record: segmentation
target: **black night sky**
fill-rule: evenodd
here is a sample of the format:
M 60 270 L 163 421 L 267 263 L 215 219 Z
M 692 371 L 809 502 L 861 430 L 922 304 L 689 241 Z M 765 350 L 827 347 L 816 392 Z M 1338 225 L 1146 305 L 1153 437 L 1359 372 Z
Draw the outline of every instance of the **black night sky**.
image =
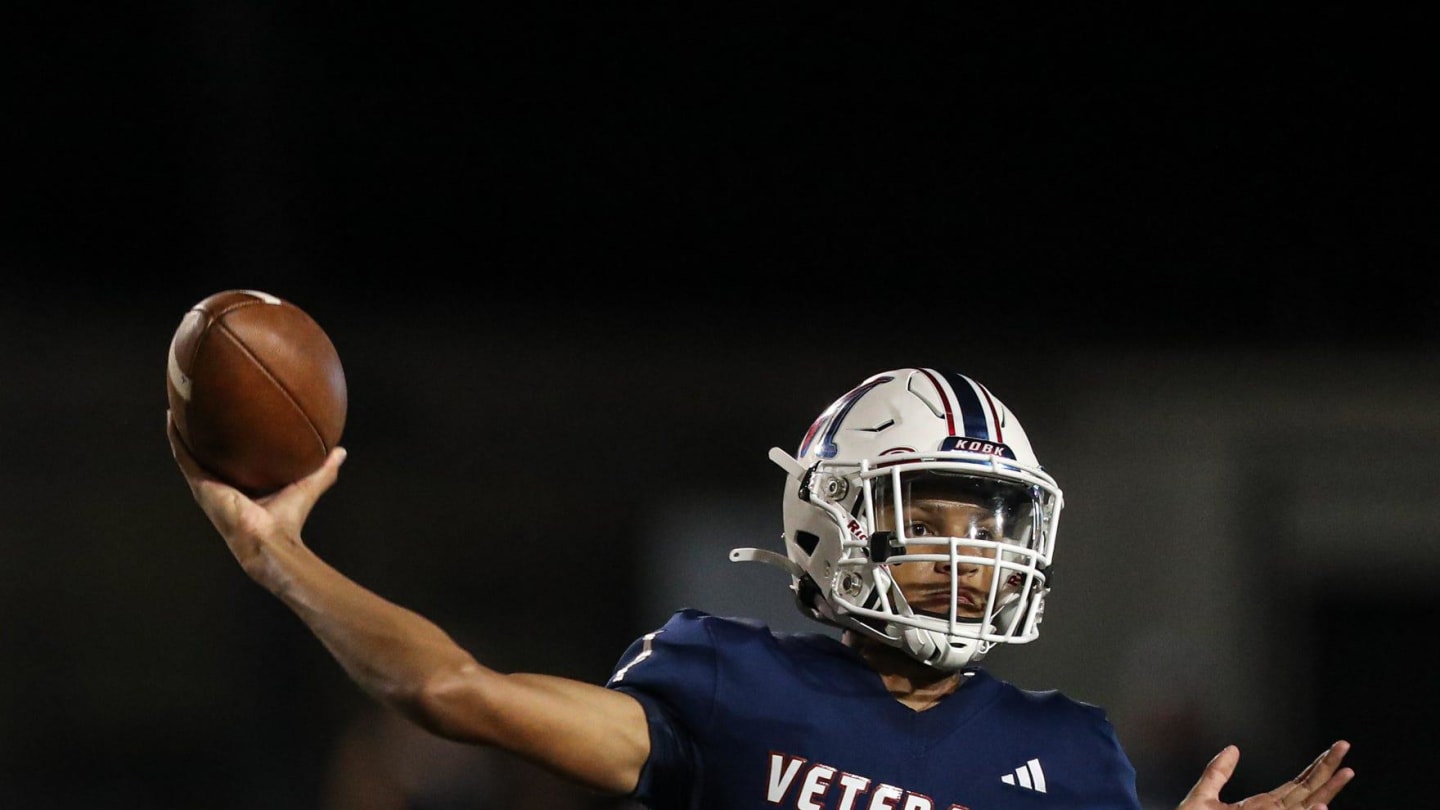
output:
M 1158 8 L 964 9 L 932 2 L 879 10 L 862 4 L 586 7 L 548 4 L 482 10 L 462 3 L 408 7 L 217 3 L 134 7 L 33 5 L 4 11 L 9 214 L 0 259 L 38 295 L 74 296 L 99 304 L 127 294 L 178 294 L 175 302 L 243 277 L 316 301 L 356 296 L 428 301 L 448 318 L 517 307 L 531 317 L 587 315 L 681 323 L 694 317 L 832 319 L 910 311 L 941 300 L 950 316 L 990 314 L 1030 339 L 1252 343 L 1434 340 L 1435 281 L 1419 256 L 1429 192 L 1418 174 L 1428 139 L 1418 17 L 1352 9 Z

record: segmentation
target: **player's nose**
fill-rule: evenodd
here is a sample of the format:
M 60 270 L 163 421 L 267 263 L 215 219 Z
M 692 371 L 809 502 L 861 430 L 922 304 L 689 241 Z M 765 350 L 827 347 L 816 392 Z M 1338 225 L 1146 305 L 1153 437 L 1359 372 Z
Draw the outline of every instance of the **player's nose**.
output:
M 950 560 L 946 559 L 935 562 L 935 572 L 950 577 L 953 568 L 956 575 L 962 578 L 973 575 L 979 571 L 979 565 L 965 558 L 978 555 L 978 550 L 959 547 L 955 550 L 957 559 L 953 566 Z
M 964 578 L 969 577 L 979 570 L 979 566 L 970 562 L 966 562 L 961 559 L 953 567 L 956 577 Z M 942 561 L 937 561 L 935 565 L 935 572 L 949 577 L 952 567 L 947 559 L 942 559 Z M 960 555 L 966 552 L 961 551 Z

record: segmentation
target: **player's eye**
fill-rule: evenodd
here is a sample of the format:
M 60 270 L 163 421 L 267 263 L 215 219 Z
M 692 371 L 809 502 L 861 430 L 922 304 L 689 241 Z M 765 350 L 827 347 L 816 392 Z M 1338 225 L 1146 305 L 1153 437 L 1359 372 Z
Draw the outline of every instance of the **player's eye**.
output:
M 934 534 L 933 530 L 925 523 L 921 522 L 912 522 L 906 526 L 907 534 L 911 537 L 919 537 L 930 536 Z

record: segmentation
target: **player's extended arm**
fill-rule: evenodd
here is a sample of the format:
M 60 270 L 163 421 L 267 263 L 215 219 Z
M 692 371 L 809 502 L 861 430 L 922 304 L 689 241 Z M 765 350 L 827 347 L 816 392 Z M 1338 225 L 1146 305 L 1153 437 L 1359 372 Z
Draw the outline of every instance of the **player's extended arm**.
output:
M 649 751 L 648 725 L 641 705 L 628 695 L 596 685 L 544 675 L 504 674 L 482 666 L 434 623 L 365 589 L 324 562 L 302 543 L 301 530 L 317 499 L 335 483 L 346 451 L 336 448 L 318 471 L 270 496 L 255 501 L 206 473 L 188 454 L 167 413 L 167 429 L 172 450 L 196 500 L 250 578 L 280 598 L 311 629 L 353 679 L 366 693 L 392 706 L 423 727 L 445 738 L 504 748 L 596 790 L 618 794 L 633 790 Z
M 1338 767 L 1351 746 L 1342 739 L 1331 745 L 1295 778 L 1266 793 L 1256 795 L 1234 804 L 1224 803 L 1219 798 L 1220 790 L 1232 776 L 1239 759 L 1239 749 L 1229 745 L 1213 758 L 1197 782 L 1179 806 L 1178 810 L 1326 810 L 1328 804 L 1354 776 L 1353 769 Z

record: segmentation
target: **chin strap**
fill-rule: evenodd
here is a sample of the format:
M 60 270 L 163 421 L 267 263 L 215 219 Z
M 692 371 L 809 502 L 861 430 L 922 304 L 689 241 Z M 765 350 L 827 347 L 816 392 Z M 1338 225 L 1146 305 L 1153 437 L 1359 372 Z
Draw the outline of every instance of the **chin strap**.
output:
M 908 627 L 902 631 L 902 641 L 901 648 L 914 658 L 935 669 L 947 672 L 956 671 L 982 658 L 976 643 L 957 646 L 937 641 L 938 634 L 918 628 Z

